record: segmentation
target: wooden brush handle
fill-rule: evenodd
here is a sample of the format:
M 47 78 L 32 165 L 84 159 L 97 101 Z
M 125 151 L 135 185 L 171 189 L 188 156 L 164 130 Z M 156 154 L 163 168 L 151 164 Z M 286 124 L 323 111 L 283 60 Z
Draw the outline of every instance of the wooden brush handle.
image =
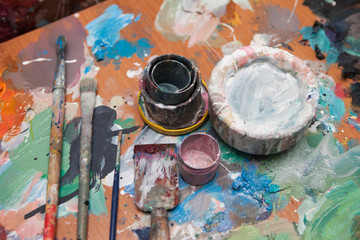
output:
M 91 123 L 88 123 L 85 118 L 82 124 L 81 128 L 80 151 L 80 167 L 79 190 L 78 206 L 77 227 L 77 240 L 87 240 L 88 220 L 89 199 L 90 181 L 91 155 L 92 131 L 92 127 Z
M 47 190 L 46 202 L 45 217 L 43 237 L 46 240 L 52 240 L 55 238 L 56 222 L 58 203 L 58 197 L 60 174 L 62 153 L 63 131 L 64 120 L 65 90 L 63 89 L 56 89 L 53 91 L 53 95 L 52 116 L 51 120 L 50 141 L 50 145 L 49 152 L 50 150 L 48 171 Z
M 163 208 L 156 208 L 152 211 L 151 216 L 151 220 L 150 239 L 153 240 L 170 240 L 170 232 L 168 222 L 167 210 Z

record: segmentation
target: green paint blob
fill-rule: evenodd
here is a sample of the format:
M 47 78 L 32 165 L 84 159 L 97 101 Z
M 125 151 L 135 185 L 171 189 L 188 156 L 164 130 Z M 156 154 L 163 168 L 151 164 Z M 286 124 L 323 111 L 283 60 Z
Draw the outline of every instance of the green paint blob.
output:
M 309 133 L 306 137 L 307 142 L 308 146 L 312 148 L 316 148 L 316 147 L 320 142 L 323 137 L 323 134 L 321 134 Z
M 113 123 L 118 125 L 122 128 L 124 129 L 132 127 L 136 125 L 136 120 L 131 118 L 128 118 L 124 120 L 120 119 L 115 120 Z
M 355 239 L 356 232 L 360 231 L 359 227 L 360 205 L 360 188 L 352 181 L 348 181 L 342 186 L 336 188 L 326 195 L 327 199 L 315 216 L 306 230 L 304 235 L 304 239 L 309 239 L 313 240 L 322 239 Z
M 1 188 L 0 201 L 0 208 L 4 208 L 8 209 L 15 208 L 19 208 L 21 203 L 18 199 L 23 199 L 25 194 L 33 180 L 35 174 L 39 173 L 43 173 L 43 176 L 47 174 L 49 157 L 46 155 L 49 153 L 50 135 L 51 109 L 49 108 L 36 115 L 32 121 L 33 139 L 30 136 L 27 141 L 23 141 L 15 150 L 9 152 L 9 156 L 11 164 L 5 172 L 0 175 Z M 35 162 L 34 158 L 38 158 Z
M 27 140 L 23 141 L 15 150 L 9 152 L 10 165 L 0 176 L 1 187 L 0 202 L 0 209 L 11 209 L 23 207 L 20 205 L 26 200 L 24 195 L 28 192 L 30 185 L 33 181 L 36 174 L 41 173 L 40 179 L 47 179 L 47 174 L 48 170 L 50 135 L 51 113 L 51 107 L 38 114 L 32 119 L 31 124 L 32 133 Z M 64 176 L 70 166 L 70 154 L 71 142 L 77 135 L 74 125 L 70 121 L 68 131 L 64 132 L 64 137 L 62 153 L 62 163 L 61 176 Z M 90 208 L 92 213 L 98 215 L 107 213 L 104 194 L 104 189 L 102 186 L 99 188 L 93 188 L 90 192 Z M 65 196 L 74 192 L 78 189 L 79 177 L 77 176 L 74 181 L 63 186 L 59 190 L 59 197 Z M 71 214 L 66 209 L 64 205 L 59 205 L 59 217 Z M 32 194 L 35 190 L 40 197 L 43 194 L 39 191 L 44 189 L 32 189 Z M 24 198 L 24 201 L 19 200 Z
M 270 240 L 268 239 L 275 240 L 284 240 L 291 239 L 290 234 L 285 232 L 276 234 L 272 233 L 268 235 L 263 236 L 258 229 L 253 226 L 241 226 L 237 231 L 228 238 L 228 240 L 237 240 L 241 239 L 254 240 Z

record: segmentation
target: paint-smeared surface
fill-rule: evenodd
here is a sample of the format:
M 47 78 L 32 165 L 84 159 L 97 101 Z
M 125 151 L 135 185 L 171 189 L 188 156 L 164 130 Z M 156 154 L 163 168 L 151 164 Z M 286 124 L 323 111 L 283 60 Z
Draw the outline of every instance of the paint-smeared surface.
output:
M 13 71 L 5 70 L 2 74 L 2 78 L 5 80 L 11 80 L 17 89 L 32 90 L 35 92 L 39 92 L 43 89 L 43 92 L 50 93 L 52 89 L 52 80 L 54 77 L 56 62 L 56 49 L 55 47 L 56 41 L 59 35 L 64 35 L 67 41 L 66 59 L 76 59 L 76 63 L 66 64 L 66 77 L 67 87 L 70 88 L 74 87 L 79 81 L 80 67 L 85 62 L 84 53 L 84 47 L 83 43 L 86 37 L 86 32 L 78 19 L 71 16 L 61 21 L 47 26 L 39 37 L 38 41 L 30 43 L 28 46 L 21 50 L 17 57 L 20 62 L 37 59 L 40 57 L 53 59 L 53 61 L 44 61 L 33 63 L 27 65 L 19 64 L 18 71 Z M 78 34 L 73 34 L 75 32 Z
M 114 0 L 123 11 L 121 15 L 133 14 L 132 21 L 118 32 L 123 45 L 127 41 L 133 44 L 141 38 L 148 39 L 151 46 L 151 54 L 177 53 L 191 59 L 199 68 L 205 81 L 209 79 L 212 68 L 224 55 L 231 54 L 233 50 L 243 45 L 280 47 L 302 59 L 314 71 L 321 91 L 316 116 L 304 138 L 296 145 L 284 153 L 263 157 L 242 153 L 231 148 L 219 138 L 209 121 L 197 131 L 211 134 L 219 143 L 222 154 L 222 160 L 214 180 L 203 187 L 194 187 L 179 179 L 180 196 L 180 206 L 171 212 L 170 227 L 173 239 L 327 239 L 357 239 L 359 230 L 358 205 L 360 124 L 358 106 L 359 61 L 358 56 L 359 25 L 357 0 L 333 1 L 303 1 L 283 1 L 279 0 L 253 1 L 240 0 L 212 2 L 202 1 L 165 1 L 161 9 L 161 2 L 131 1 L 121 2 Z M 58 239 L 75 239 L 78 173 L 77 164 L 79 142 L 80 110 L 75 107 L 79 97 L 78 84 L 80 78 L 96 76 L 101 85 L 97 99 L 97 126 L 94 130 L 101 140 L 96 142 L 99 153 L 93 171 L 97 177 L 92 181 L 90 197 L 90 235 L 100 239 L 107 235 L 113 178 L 114 157 L 117 131 L 122 127 L 134 133 L 126 134 L 120 171 L 120 197 L 117 235 L 119 239 L 147 239 L 149 235 L 150 216 L 137 209 L 133 202 L 134 193 L 133 144 L 174 143 L 180 144 L 183 137 L 170 137 L 159 134 L 146 127 L 136 131 L 142 124 L 136 106 L 138 88 L 136 78 L 140 68 L 145 66 L 148 59 L 144 56 L 144 62 L 131 47 L 131 58 L 119 56 L 119 62 L 107 57 L 101 62 L 96 61 L 85 39 L 89 33 L 85 26 L 105 13 L 112 3 L 108 2 L 61 21 L 67 23 L 67 31 L 81 35 L 75 53 L 80 57 L 69 57 L 68 69 L 77 64 L 74 85 L 68 89 L 65 134 L 63 153 L 62 180 L 60 190 L 60 205 L 58 211 Z M 19 58 L 20 52 L 42 40 L 47 29 L 41 30 L 0 45 L 1 58 L 0 65 L 0 137 L 1 141 L 0 160 L 0 180 L 4 185 L 0 192 L 0 237 L 7 235 L 7 239 L 41 239 L 44 214 L 37 214 L 44 210 L 49 132 L 51 102 L 52 96 L 49 92 L 53 76 L 49 76 L 50 82 L 42 82 L 38 79 L 33 79 L 35 68 L 47 75 L 55 57 L 46 49 L 33 49 L 34 54 L 28 58 Z M 26 74 L 28 82 L 39 81 L 26 88 L 19 83 Z M 319 38 L 330 42 L 329 51 L 325 52 Z M 248 192 L 233 188 L 234 181 L 242 184 Z M 258 196 L 269 200 L 270 204 L 259 205 Z M 192 8 L 193 12 L 184 12 L 180 7 L 180 2 L 186 7 Z M 53 61 L 35 61 L 25 65 L 21 63 L 41 58 Z M 305 40 L 300 30 L 306 28 L 309 39 Z M 158 25 L 156 15 L 166 16 Z M 158 31 L 157 25 L 163 26 L 166 33 Z M 278 187 L 277 193 L 271 193 L 271 186 Z M 237 182 L 230 177 L 242 174 Z M 186 25 L 185 19 L 189 19 L 190 27 Z M 266 189 L 253 192 L 261 186 Z M 265 209 L 272 206 L 271 213 Z M 85 25 L 78 29 L 80 22 Z
M 120 35 L 120 31 L 133 22 L 138 22 L 140 15 L 134 20 L 134 14 L 130 13 L 125 13 L 116 5 L 112 5 L 106 9 L 103 14 L 86 25 L 89 34 L 86 39 L 87 45 L 92 47 L 92 53 L 98 61 L 108 60 L 104 63 L 112 62 L 117 70 L 123 57 L 131 58 L 135 54 L 142 59 L 150 55 L 152 47 L 154 47 L 147 38 L 140 38 L 132 41 L 125 39 Z

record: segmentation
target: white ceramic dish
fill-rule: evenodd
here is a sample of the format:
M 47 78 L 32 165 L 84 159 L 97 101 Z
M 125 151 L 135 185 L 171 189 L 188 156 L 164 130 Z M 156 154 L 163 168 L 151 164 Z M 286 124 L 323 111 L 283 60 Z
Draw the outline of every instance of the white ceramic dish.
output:
M 293 145 L 301 139 L 315 115 L 318 99 L 317 83 L 314 75 L 310 69 L 302 60 L 283 50 L 269 47 L 255 47 L 249 46 L 236 50 L 233 54 L 226 56 L 217 64 L 212 73 L 209 85 L 210 106 L 209 110 L 210 118 L 216 131 L 223 140 L 238 150 L 253 154 L 265 155 L 284 151 Z

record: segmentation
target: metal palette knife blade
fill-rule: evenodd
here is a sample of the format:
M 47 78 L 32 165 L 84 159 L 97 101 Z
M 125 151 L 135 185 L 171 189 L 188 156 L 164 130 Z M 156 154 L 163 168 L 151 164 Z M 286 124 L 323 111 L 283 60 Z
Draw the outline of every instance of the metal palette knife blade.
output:
M 179 202 L 179 182 L 176 156 L 177 158 L 176 148 L 176 144 L 149 144 L 147 145 L 136 145 L 134 149 L 135 175 L 135 202 L 138 208 L 142 210 L 142 211 L 151 212 L 151 224 L 150 235 L 151 239 L 170 239 L 170 234 L 168 224 L 167 211 L 176 207 Z

